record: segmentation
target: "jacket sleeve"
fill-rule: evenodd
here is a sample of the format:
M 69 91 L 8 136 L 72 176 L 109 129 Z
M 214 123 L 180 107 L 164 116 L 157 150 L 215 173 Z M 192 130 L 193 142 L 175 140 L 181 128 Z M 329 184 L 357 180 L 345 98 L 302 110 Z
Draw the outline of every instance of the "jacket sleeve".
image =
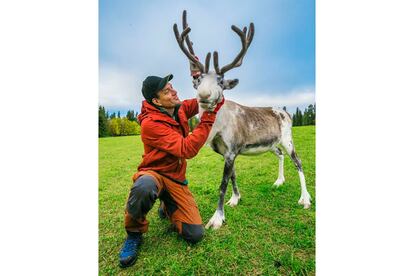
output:
M 193 98 L 195 99 L 185 100 L 182 103 L 182 107 L 185 114 L 186 114 L 187 118 L 190 118 L 194 116 L 199 113 L 199 109 L 197 99 Z
M 164 123 L 150 120 L 144 121 L 141 127 L 142 139 L 145 144 L 166 152 L 180 158 L 184 158 L 189 159 L 194 157 L 205 143 L 216 118 L 216 114 L 213 112 L 204 112 L 198 125 L 190 135 L 186 137 L 183 136 Z

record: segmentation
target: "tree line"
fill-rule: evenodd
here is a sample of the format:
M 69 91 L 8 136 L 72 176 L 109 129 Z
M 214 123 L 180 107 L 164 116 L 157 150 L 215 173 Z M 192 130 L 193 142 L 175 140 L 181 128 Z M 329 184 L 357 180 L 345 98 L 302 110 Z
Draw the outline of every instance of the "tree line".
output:
M 298 108 L 296 108 L 296 112 L 293 114 L 292 119 L 293 123 L 291 124 L 294 126 L 316 125 L 316 104 L 312 105 L 311 103 L 304 111 L 302 114 L 302 111 Z
M 133 111 L 135 110 L 128 110 L 126 116 L 121 118 L 120 112 L 109 114 L 103 106 L 99 106 L 99 137 L 116 136 L 139 135 L 141 130 L 139 125 L 137 121 L 137 116 L 138 114 Z M 310 104 L 303 112 L 297 107 L 295 112 L 292 117 L 292 121 L 293 126 L 315 125 L 316 113 L 316 104 Z M 199 122 L 198 116 L 194 116 L 188 120 L 189 127 L 191 133 Z M 282 108 L 286 111 L 286 107 Z
M 114 112 L 111 114 L 105 110 L 105 107 L 99 105 L 99 137 L 115 136 L 140 135 L 140 126 L 137 121 L 136 116 L 137 114 L 132 110 L 128 110 L 126 116 L 121 118 L 120 112 L 116 113 Z

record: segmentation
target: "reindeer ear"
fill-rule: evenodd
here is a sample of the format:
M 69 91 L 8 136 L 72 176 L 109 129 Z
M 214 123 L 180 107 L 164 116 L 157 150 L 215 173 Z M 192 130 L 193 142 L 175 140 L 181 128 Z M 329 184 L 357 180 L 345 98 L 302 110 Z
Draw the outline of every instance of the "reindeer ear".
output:
M 238 79 L 235 79 L 231 80 L 224 80 L 223 85 L 223 89 L 225 89 L 229 90 L 234 88 L 239 82 L 239 80 Z

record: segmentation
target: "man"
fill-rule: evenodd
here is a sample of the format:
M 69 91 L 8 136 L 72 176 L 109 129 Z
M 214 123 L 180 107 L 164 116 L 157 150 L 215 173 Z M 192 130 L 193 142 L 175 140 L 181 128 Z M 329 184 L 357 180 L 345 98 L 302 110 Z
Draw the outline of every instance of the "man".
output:
M 145 79 L 142 86 L 142 92 L 145 99 L 142 104 L 141 112 L 138 117 L 141 127 L 141 136 L 144 146 L 144 153 L 142 161 L 133 177 L 133 185 L 130 192 L 125 211 L 125 228 L 127 232 L 127 237 L 120 253 L 120 267 L 127 267 L 133 265 L 136 261 L 139 247 L 142 243 L 142 234 L 148 231 L 148 222 L 145 217 L 158 197 L 163 202 L 162 207 L 159 211 L 161 217 L 165 216 L 169 218 L 175 229 L 183 239 L 191 243 L 197 243 L 202 239 L 204 231 L 197 205 L 187 185 L 188 183 L 185 176 L 186 168 L 186 160 L 194 157 L 205 143 L 216 117 L 216 113 L 224 103 L 224 99 L 211 110 L 204 112 L 201 116 L 199 124 L 190 135 L 189 132 L 188 119 L 192 117 L 198 113 L 198 104 L 196 99 L 180 102 L 177 92 L 169 81 L 173 78 L 173 74 L 163 78 L 155 76 L 150 76 Z

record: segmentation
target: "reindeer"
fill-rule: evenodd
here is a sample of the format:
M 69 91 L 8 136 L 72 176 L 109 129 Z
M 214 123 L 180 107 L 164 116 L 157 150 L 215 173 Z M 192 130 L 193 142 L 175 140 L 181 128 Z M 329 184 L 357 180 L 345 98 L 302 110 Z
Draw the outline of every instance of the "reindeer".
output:
M 205 227 L 216 229 L 220 228 L 225 220 L 224 208 L 223 204 L 229 180 L 232 182 L 232 196 L 226 204 L 232 207 L 237 205 L 241 197 L 236 181 L 236 176 L 234 164 L 237 155 L 253 155 L 271 151 L 279 158 L 279 166 L 278 177 L 272 186 L 278 187 L 285 182 L 284 171 L 284 156 L 280 146 L 284 149 L 296 166 L 299 176 L 301 187 L 301 195 L 298 203 L 303 205 L 306 210 L 311 204 L 311 198 L 307 190 L 301 162 L 295 150 L 292 138 L 292 118 L 286 111 L 273 108 L 249 107 L 238 104 L 227 99 L 217 114 L 216 119 L 206 143 L 210 145 L 213 150 L 223 156 L 225 160 L 223 176 L 220 187 L 220 194 L 217 209 Z M 240 38 L 242 46 L 240 52 L 232 62 L 220 68 L 218 61 L 218 52 L 214 51 L 213 56 L 215 72 L 209 71 L 209 66 L 211 55 L 210 51 L 206 56 L 204 66 L 196 57 L 188 34 L 191 30 L 187 23 L 185 9 L 182 16 L 183 32 L 179 33 L 177 24 L 174 24 L 173 29 L 176 39 L 180 48 L 189 60 L 192 68 L 197 68 L 201 73 L 193 78 L 193 85 L 197 92 L 200 114 L 213 107 L 222 100 L 224 90 L 232 89 L 239 83 L 238 79 L 226 80 L 223 75 L 233 68 L 241 66 L 244 57 L 252 41 L 254 34 L 254 24 L 250 22 L 249 32 L 245 26 L 243 31 L 232 24 L 231 28 Z

